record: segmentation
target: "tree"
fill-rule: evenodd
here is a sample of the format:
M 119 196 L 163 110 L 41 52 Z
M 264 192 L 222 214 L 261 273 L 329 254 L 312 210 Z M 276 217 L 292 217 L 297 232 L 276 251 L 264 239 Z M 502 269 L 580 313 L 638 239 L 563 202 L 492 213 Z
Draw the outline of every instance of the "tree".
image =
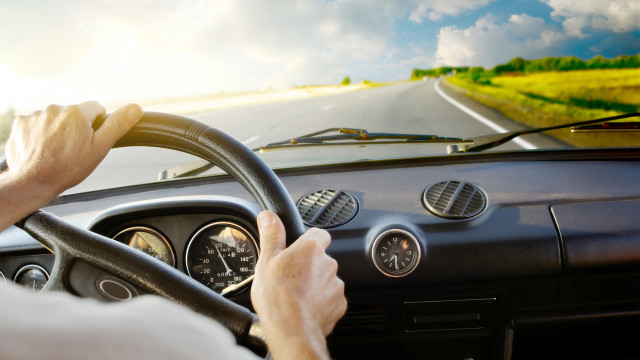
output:
M 349 77 L 347 76 L 345 76 L 342 81 L 342 85 L 345 86 L 346 86 L 350 85 L 351 81 Z

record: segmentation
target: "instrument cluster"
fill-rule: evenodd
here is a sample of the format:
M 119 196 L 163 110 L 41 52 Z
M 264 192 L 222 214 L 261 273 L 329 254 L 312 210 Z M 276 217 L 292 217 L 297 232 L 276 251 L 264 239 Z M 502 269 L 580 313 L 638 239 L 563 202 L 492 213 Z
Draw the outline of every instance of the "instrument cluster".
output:
M 196 228 L 188 238 L 184 246 L 180 238 L 173 240 L 158 228 L 149 225 L 143 220 L 135 226 L 127 226 L 112 238 L 142 252 L 170 266 L 178 268 L 178 263 L 188 275 L 217 293 L 225 294 L 240 288 L 253 276 L 259 253 L 256 239 L 251 229 L 235 220 L 221 220 L 217 219 L 205 223 Z M 165 219 L 164 223 L 171 226 L 175 226 L 170 219 Z M 179 255 L 183 258 L 178 261 Z

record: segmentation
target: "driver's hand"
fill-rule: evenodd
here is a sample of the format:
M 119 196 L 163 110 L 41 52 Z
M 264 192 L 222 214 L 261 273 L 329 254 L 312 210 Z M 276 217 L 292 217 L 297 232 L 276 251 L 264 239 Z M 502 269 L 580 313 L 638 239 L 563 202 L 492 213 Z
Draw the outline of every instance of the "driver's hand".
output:
M 28 116 L 19 116 L 15 119 L 5 152 L 9 170 L 12 176 L 35 185 L 37 190 L 42 192 L 46 202 L 67 189 L 78 184 L 92 172 L 106 155 L 116 141 L 132 128 L 142 115 L 142 109 L 137 105 L 132 104 L 124 106 L 112 113 L 97 131 L 93 131 L 92 124 L 97 117 L 105 114 L 105 110 L 98 102 L 87 102 L 76 105 L 66 106 L 50 105 L 43 111 L 38 111 Z
M 269 211 L 262 211 L 258 217 L 261 249 L 251 293 L 252 302 L 262 324 L 270 351 L 276 360 L 293 359 L 328 359 L 325 337 L 332 331 L 336 323 L 345 314 L 347 303 L 344 294 L 344 284 L 337 276 L 337 262 L 324 252 L 331 240 L 328 232 L 315 228 L 309 230 L 290 246 L 286 247 L 284 226 L 277 215 Z

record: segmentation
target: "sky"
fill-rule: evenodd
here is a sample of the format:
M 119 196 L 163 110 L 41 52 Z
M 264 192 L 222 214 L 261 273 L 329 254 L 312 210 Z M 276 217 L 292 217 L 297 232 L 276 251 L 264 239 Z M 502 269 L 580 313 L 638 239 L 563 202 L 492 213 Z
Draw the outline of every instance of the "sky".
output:
M 51 103 L 67 104 L 93 99 L 107 104 L 157 98 L 168 98 L 255 90 L 282 89 L 303 85 L 336 84 L 348 75 L 354 83 L 364 80 L 382 82 L 408 79 L 413 68 L 426 69 L 441 66 L 480 66 L 490 68 L 519 56 L 527 59 L 573 55 L 585 59 L 598 55 L 613 57 L 640 53 L 640 0 L 307 0 L 0 0 L 0 112 L 9 107 L 22 111 L 31 111 Z

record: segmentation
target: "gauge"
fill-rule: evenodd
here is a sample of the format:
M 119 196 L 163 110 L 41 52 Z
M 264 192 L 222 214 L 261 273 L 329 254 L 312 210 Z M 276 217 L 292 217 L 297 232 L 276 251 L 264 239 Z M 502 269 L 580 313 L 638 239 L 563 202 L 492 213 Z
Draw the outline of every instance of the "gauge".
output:
M 374 263 L 378 270 L 384 274 L 391 277 L 399 277 L 407 275 L 415 269 L 419 261 L 421 252 L 419 244 L 416 238 L 410 233 L 404 230 L 396 229 L 392 229 L 384 232 L 377 237 L 372 248 L 372 255 Z
M 174 253 L 169 243 L 164 236 L 157 231 L 147 227 L 132 227 L 122 231 L 113 238 L 118 241 L 126 244 L 135 249 L 137 249 L 171 266 L 175 266 L 175 260 Z
M 19 284 L 30 289 L 40 292 L 44 287 L 49 279 L 49 275 L 46 270 L 42 267 L 37 265 L 26 265 L 18 270 L 15 276 L 14 281 Z
M 233 289 L 253 275 L 258 255 L 258 249 L 255 240 L 246 229 L 234 223 L 228 222 L 216 222 L 207 225 L 202 228 L 193 236 L 188 245 L 186 253 L 186 265 L 188 273 L 191 277 L 218 293 L 226 293 L 229 289 Z

